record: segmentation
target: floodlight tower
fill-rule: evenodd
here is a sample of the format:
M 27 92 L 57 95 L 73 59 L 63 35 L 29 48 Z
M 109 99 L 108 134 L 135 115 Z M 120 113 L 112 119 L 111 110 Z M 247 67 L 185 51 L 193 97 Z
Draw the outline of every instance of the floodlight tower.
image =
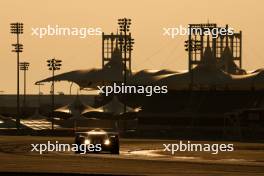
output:
M 58 60 L 54 58 L 53 59 L 47 60 L 48 65 L 47 63 L 47 65 L 52 72 L 52 86 L 51 91 L 52 109 L 51 114 L 52 126 L 52 130 L 54 130 L 54 112 L 53 114 L 54 108 L 54 74 L 56 70 L 60 70 L 61 64 L 62 66 L 61 62 L 63 61 L 59 60 Z
M 123 19 L 118 19 L 118 23 L 120 31 L 121 37 L 119 39 L 119 43 L 121 51 L 121 53 L 124 53 L 124 66 L 123 70 L 124 74 L 124 84 L 126 84 L 127 76 L 127 60 L 128 62 L 127 56 L 127 52 L 129 52 L 129 58 L 131 58 L 131 52 L 133 49 L 134 39 L 131 38 L 131 33 L 127 34 L 130 31 L 131 19 L 125 18 L 121 18 Z M 124 113 L 126 113 L 126 104 L 124 101 Z
M 10 26 L 10 30 L 11 34 L 16 34 L 17 42 L 14 44 L 11 45 L 14 46 L 14 50 L 11 51 L 17 53 L 17 108 L 16 125 L 18 131 L 20 127 L 20 110 L 19 89 L 19 53 L 23 51 L 23 45 L 19 43 L 19 35 L 22 34 L 23 34 L 23 23 L 18 23 L 19 22 L 15 23 L 11 23 Z
M 28 62 L 21 62 L 20 65 L 20 70 L 24 71 L 24 95 L 23 104 L 25 108 L 26 105 L 26 71 L 28 70 L 29 64 Z
M 120 29 L 121 36 L 125 36 L 123 37 L 121 37 L 119 42 L 121 47 L 121 51 L 124 51 L 124 84 L 126 84 L 126 78 L 127 74 L 126 76 L 127 64 L 127 50 L 128 42 L 128 38 L 130 35 L 131 34 L 127 35 L 127 33 L 130 31 L 131 19 L 125 18 L 121 18 L 123 19 L 118 19 L 119 31 Z

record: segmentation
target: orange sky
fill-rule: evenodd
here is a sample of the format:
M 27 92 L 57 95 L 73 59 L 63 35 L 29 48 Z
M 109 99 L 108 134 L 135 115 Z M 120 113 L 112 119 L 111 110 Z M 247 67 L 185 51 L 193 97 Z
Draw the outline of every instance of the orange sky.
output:
M 16 93 L 16 58 L 15 53 L 11 53 L 12 48 L 11 44 L 15 42 L 15 36 L 10 34 L 9 23 L 18 21 L 24 23 L 24 33 L 21 39 L 25 51 L 21 54 L 21 61 L 27 61 L 31 63 L 28 74 L 28 93 L 37 93 L 38 89 L 34 84 L 34 82 L 51 75 L 46 66 L 46 60 L 53 57 L 63 60 L 63 65 L 60 73 L 76 69 L 83 69 L 101 66 L 101 36 L 94 36 L 83 39 L 76 37 L 47 37 L 41 40 L 35 36 L 31 36 L 31 28 L 57 24 L 61 26 L 70 27 L 101 27 L 104 32 L 108 33 L 117 31 L 117 18 L 128 17 L 132 19 L 132 33 L 136 42 L 133 55 L 132 66 L 133 70 L 138 70 L 146 68 L 151 69 L 164 69 L 183 70 L 187 69 L 187 53 L 184 51 L 183 44 L 185 37 L 178 37 L 171 39 L 163 36 L 163 27 L 171 27 L 193 23 L 204 23 L 208 21 L 216 23 L 220 26 L 227 23 L 237 31 L 243 30 L 243 68 L 249 70 L 253 70 L 264 66 L 264 54 L 262 53 L 264 37 L 263 28 L 263 19 L 264 13 L 263 8 L 264 2 L 259 0 L 223 0 L 219 1 L 213 0 L 154 0 L 136 0 L 132 1 L 120 0 L 105 1 L 101 0 L 92 1 L 88 0 L 76 0 L 72 1 L 60 0 L 47 0 L 43 1 L 29 0 L 24 1 L 18 0 L 0 0 L 1 9 L 0 14 L 1 18 L 0 23 L 1 28 L 0 33 L 0 57 L 2 65 L 0 72 L 0 89 L 7 93 Z M 56 83 L 56 90 L 59 91 L 69 92 L 69 83 Z M 43 91 L 47 93 L 50 87 L 48 84 L 43 87 Z M 23 91 L 22 84 L 23 78 L 21 73 L 21 92 Z

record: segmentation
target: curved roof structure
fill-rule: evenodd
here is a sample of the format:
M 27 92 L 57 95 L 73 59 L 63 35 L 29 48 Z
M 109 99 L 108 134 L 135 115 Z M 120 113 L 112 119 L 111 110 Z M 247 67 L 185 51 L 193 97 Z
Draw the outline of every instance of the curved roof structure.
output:
M 223 89 L 238 90 L 262 89 L 264 89 L 264 70 L 259 70 L 253 73 L 249 74 L 244 74 L 243 70 L 240 70 L 243 75 L 235 75 L 229 74 L 221 69 L 216 63 L 217 62 L 213 59 L 212 52 L 210 47 L 206 47 L 204 54 L 203 64 L 199 65 L 191 70 L 190 72 L 171 74 L 173 75 L 164 76 L 156 82 L 159 85 L 167 85 L 168 89 L 179 90 L 189 89 L 190 85 L 191 84 L 198 89 L 209 88 Z M 237 67 L 234 65 L 233 61 L 230 60 L 231 54 L 229 49 L 225 49 L 224 54 L 225 59 L 223 59 L 223 64 L 227 64 L 228 68 L 234 71 L 237 71 Z
M 166 77 L 161 78 L 157 83 L 159 85 L 167 85 L 169 90 L 170 89 L 187 89 L 191 83 L 194 85 L 205 86 L 209 86 L 213 85 L 217 86 L 222 85 L 226 85 L 230 81 L 231 77 L 230 75 L 217 68 L 210 67 L 205 65 L 201 65 L 194 68 L 191 72 L 179 73 L 173 74 Z
M 159 80 L 161 77 L 162 76 L 172 74 L 178 73 L 176 71 L 166 70 L 168 69 L 158 70 L 150 70 L 146 69 L 133 73 L 133 74 L 128 80 L 128 84 L 137 85 L 150 85 L 155 82 Z
M 55 112 L 67 114 L 69 116 L 75 118 L 79 118 L 84 114 L 90 112 L 102 112 L 102 110 L 97 108 L 94 108 L 90 106 L 86 105 L 80 100 L 78 94 L 77 96 L 73 103 L 66 105 L 55 110 Z
M 84 88 L 88 88 L 95 87 L 103 82 L 106 83 L 115 81 L 115 82 L 124 80 L 123 79 L 123 73 L 122 75 L 124 65 L 119 57 L 116 56 L 119 54 L 117 50 L 114 54 L 115 57 L 114 57 L 106 64 L 104 68 L 100 69 L 96 68 L 83 70 L 77 70 L 64 73 L 54 76 L 55 81 L 68 81 L 73 82 L 79 85 L 81 89 Z M 51 82 L 54 79 L 50 77 L 36 82 L 36 84 L 46 82 Z
M 120 102 L 116 96 L 113 96 L 112 100 L 106 104 L 98 108 L 99 109 L 103 111 L 105 113 L 109 113 L 115 115 L 119 115 L 124 114 L 124 104 Z M 140 108 L 134 108 L 127 106 L 126 105 L 126 110 L 127 114 L 129 112 L 137 112 L 141 110 Z
M 95 84 L 98 85 L 100 85 L 100 83 L 105 82 L 120 81 L 123 79 L 121 74 L 116 71 L 114 71 L 110 69 L 89 69 L 87 70 L 77 70 L 68 72 L 54 76 L 54 80 L 57 81 L 66 81 L 73 82 L 77 84 L 82 88 L 92 87 L 96 87 Z M 50 82 L 52 81 L 52 77 L 50 77 L 37 82 L 35 84 L 45 82 Z
M 228 47 L 225 48 L 221 61 L 216 60 L 208 43 L 203 55 L 202 63 L 188 72 L 178 72 L 164 69 L 162 70 L 142 70 L 129 75 L 127 78 L 127 84 L 132 85 L 167 85 L 168 89 L 179 90 L 189 89 L 191 84 L 198 89 L 208 89 L 212 88 L 223 89 L 239 90 L 260 89 L 264 89 L 264 70 L 260 69 L 250 74 L 246 74 L 245 71 L 238 68 L 232 59 L 232 53 Z M 80 86 L 80 88 L 95 88 L 100 85 L 112 84 L 114 82 L 123 82 L 123 70 L 124 66 L 119 51 L 115 51 L 112 56 L 112 59 L 101 69 L 78 70 L 56 75 L 54 78 L 55 81 L 67 81 L 74 82 Z M 37 83 L 44 82 L 48 82 L 52 81 L 52 77 L 45 79 L 37 82 Z M 230 72 L 235 74 L 229 74 Z
M 124 114 L 124 104 L 120 102 L 116 96 L 112 96 L 114 97 L 106 104 L 98 108 L 94 108 L 90 106 L 84 104 L 79 98 L 79 96 L 77 96 L 73 103 L 66 105 L 55 110 L 55 112 L 64 114 L 68 117 L 66 118 L 74 119 L 78 119 L 84 117 L 100 119 L 113 119 L 113 117 L 108 117 L 110 116 L 105 117 L 106 114 L 116 115 L 120 115 Z M 140 108 L 134 108 L 127 106 L 126 107 L 126 111 L 127 113 L 132 112 L 137 112 L 141 110 Z

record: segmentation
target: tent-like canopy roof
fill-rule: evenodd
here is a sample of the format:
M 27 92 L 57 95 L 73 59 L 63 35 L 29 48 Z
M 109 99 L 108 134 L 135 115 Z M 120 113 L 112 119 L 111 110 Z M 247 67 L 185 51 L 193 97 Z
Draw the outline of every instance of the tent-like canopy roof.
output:
M 91 69 L 89 70 L 79 70 L 68 72 L 54 76 L 54 80 L 57 81 L 67 81 L 77 83 L 81 88 L 94 87 L 96 83 L 96 85 L 100 85 L 101 82 L 106 82 L 121 81 L 122 79 L 122 74 L 120 74 L 114 71 L 99 69 Z M 37 82 L 36 83 L 50 82 L 52 81 L 52 77 L 48 77 L 50 78 L 47 78 Z
M 209 43 L 204 52 L 204 56 L 201 64 L 194 68 L 189 72 L 181 72 L 181 73 L 168 70 L 142 70 L 138 72 L 135 72 L 127 78 L 127 84 L 132 85 L 167 85 L 169 89 L 179 90 L 188 89 L 191 83 L 195 86 L 200 88 L 205 87 L 227 88 L 235 90 L 261 89 L 264 89 L 264 71 L 260 69 L 253 73 L 247 74 L 242 70 L 238 69 L 232 59 L 232 54 L 229 48 L 225 48 L 222 60 L 221 62 L 217 61 L 213 55 Z M 116 51 L 114 57 L 107 63 L 103 69 L 76 70 L 58 75 L 54 77 L 54 81 L 67 81 L 74 82 L 80 86 L 80 88 L 95 88 L 100 85 L 111 84 L 114 82 L 123 82 L 123 63 L 120 57 L 120 53 Z M 230 70 L 227 72 L 233 72 L 236 74 L 242 73 L 244 74 L 239 76 L 230 74 L 224 71 L 223 68 Z M 52 81 L 52 77 L 45 79 L 37 82 L 37 83 L 44 82 L 48 82 Z
M 137 85 L 150 85 L 155 82 L 159 80 L 161 77 L 162 76 L 172 74 L 178 73 L 177 72 L 165 69 L 161 70 L 152 70 L 146 69 L 133 73 L 133 74 L 128 80 L 128 84 Z
M 97 108 L 94 108 L 90 106 L 86 105 L 80 100 L 78 95 L 77 94 L 75 101 L 70 104 L 66 105 L 55 110 L 55 112 L 62 113 L 68 114 L 67 115 L 72 117 L 72 116 L 77 118 L 82 116 L 84 114 L 90 112 L 102 112 L 102 110 Z
M 103 82 L 106 83 L 106 82 L 121 81 L 123 80 L 122 71 L 123 73 L 123 67 L 124 65 L 121 59 L 119 51 L 115 51 L 113 55 L 115 56 L 101 69 L 93 68 L 94 69 L 81 70 L 77 70 L 64 73 L 54 76 L 55 81 L 66 81 L 73 82 L 77 84 L 82 88 L 95 87 L 101 83 Z M 50 77 L 36 82 L 36 84 L 46 82 L 51 82 L 54 79 Z
M 112 100 L 106 104 L 98 108 L 101 110 L 106 113 L 109 113 L 115 115 L 119 115 L 124 114 L 124 104 L 118 100 L 119 99 L 115 96 L 113 96 Z M 127 106 L 126 107 L 126 112 L 137 112 L 141 110 L 140 108 L 134 108 Z
M 67 105 L 59 108 L 55 110 L 55 112 L 60 113 L 66 114 L 66 116 L 72 119 L 78 119 L 84 116 L 86 117 L 90 117 L 89 114 L 93 114 L 94 115 L 93 118 L 100 119 L 106 119 L 104 115 L 104 114 L 119 115 L 124 114 L 124 104 L 120 102 L 116 96 L 115 96 L 106 104 L 98 108 L 94 108 L 90 106 L 84 104 L 79 98 L 79 96 L 77 96 L 73 103 Z M 126 107 L 126 112 L 137 112 L 141 110 L 140 108 L 134 108 L 127 106 Z M 112 117 L 107 117 L 107 119 L 112 119 Z

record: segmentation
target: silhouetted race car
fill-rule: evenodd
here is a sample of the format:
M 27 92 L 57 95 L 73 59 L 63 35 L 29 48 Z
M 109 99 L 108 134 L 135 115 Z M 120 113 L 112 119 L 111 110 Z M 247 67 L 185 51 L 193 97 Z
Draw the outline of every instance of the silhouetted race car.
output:
M 119 134 L 116 132 L 107 132 L 101 129 L 96 129 L 86 132 L 76 132 L 75 137 L 75 144 L 77 144 L 78 148 L 79 149 L 75 152 L 78 153 L 82 153 L 85 148 L 86 152 L 109 152 L 113 154 L 119 154 Z

